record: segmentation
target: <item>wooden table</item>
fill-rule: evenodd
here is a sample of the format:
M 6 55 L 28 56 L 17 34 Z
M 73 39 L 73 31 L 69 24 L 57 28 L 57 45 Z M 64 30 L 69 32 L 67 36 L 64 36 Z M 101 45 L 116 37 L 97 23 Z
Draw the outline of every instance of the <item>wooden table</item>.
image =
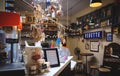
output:
M 87 71 L 88 67 L 87 69 L 88 62 L 87 64 L 87 57 L 89 56 L 93 56 L 95 54 L 91 53 L 80 53 L 81 56 L 85 56 L 86 58 L 86 72 L 85 70 L 87 76 L 88 71 L 87 73 Z

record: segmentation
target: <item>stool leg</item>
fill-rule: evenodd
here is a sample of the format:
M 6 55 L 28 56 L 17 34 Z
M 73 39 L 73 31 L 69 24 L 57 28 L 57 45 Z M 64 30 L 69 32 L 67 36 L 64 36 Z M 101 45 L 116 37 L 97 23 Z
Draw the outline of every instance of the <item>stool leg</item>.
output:
M 97 68 L 90 68 L 90 73 L 88 73 L 92 76 L 98 76 L 98 72 Z
M 83 72 L 83 68 L 82 63 L 77 63 L 75 70 L 77 73 L 82 73 Z
M 95 76 L 95 69 L 91 68 L 93 69 L 90 69 L 90 74 L 91 76 Z

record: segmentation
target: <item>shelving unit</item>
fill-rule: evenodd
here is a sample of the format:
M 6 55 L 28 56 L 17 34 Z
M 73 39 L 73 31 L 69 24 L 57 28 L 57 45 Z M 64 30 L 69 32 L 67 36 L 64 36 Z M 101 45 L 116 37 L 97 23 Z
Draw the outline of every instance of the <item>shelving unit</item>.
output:
M 30 41 L 32 44 L 33 38 L 31 36 L 32 29 L 31 28 L 31 24 L 23 23 L 23 29 L 21 31 L 21 48 L 24 48 L 25 46 L 25 41 L 29 41 L 28 42 Z
M 113 25 L 113 19 L 112 21 L 113 15 L 113 11 L 112 13 L 113 5 L 115 4 L 110 4 L 106 6 L 101 8 L 101 9 L 96 10 L 88 14 L 81 17 L 77 18 L 77 20 L 81 27 L 83 31 L 94 29 L 100 28 L 103 27 L 108 27 Z
M 115 3 L 111 3 L 113 4 L 110 4 L 99 9 L 85 15 L 77 18 L 77 20 L 78 24 L 73 24 L 71 27 L 71 25 L 65 30 L 69 37 L 73 37 L 74 35 L 74 37 L 78 36 L 82 36 L 85 31 L 96 29 L 101 28 L 105 28 L 109 27 L 111 28 L 111 32 L 114 34 L 119 34 L 120 32 L 120 4 L 118 3 L 119 4 Z
M 69 37 L 78 37 L 82 35 L 82 31 L 81 30 L 83 29 L 80 29 L 79 25 L 75 24 L 76 23 L 72 23 L 67 27 L 66 26 L 65 31 Z
M 45 21 L 44 23 L 45 31 L 44 29 L 45 36 L 45 40 L 56 40 L 57 38 L 57 33 L 58 29 L 57 24 L 51 21 Z
M 33 45 L 34 41 L 33 37 L 31 35 L 32 30 L 31 26 L 32 28 L 32 24 L 35 24 L 35 18 L 34 14 L 30 13 L 25 13 L 25 19 L 23 16 L 22 20 L 22 24 L 21 37 L 21 48 L 24 49 L 25 45 L 25 41 L 26 41 L 30 44 L 28 45 Z

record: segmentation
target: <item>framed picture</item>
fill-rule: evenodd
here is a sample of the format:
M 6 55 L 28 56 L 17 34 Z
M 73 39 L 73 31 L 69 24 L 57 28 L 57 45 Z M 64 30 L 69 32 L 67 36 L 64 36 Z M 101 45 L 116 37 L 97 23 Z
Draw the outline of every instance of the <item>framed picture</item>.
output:
M 56 48 L 46 48 L 42 50 L 44 51 L 44 57 L 45 61 L 50 62 L 50 66 L 53 67 L 60 66 L 59 56 L 58 53 L 58 49 Z
M 107 32 L 106 35 L 106 41 L 113 41 L 113 36 L 111 32 Z
M 97 41 L 90 41 L 90 51 L 97 52 L 99 52 L 99 42 Z

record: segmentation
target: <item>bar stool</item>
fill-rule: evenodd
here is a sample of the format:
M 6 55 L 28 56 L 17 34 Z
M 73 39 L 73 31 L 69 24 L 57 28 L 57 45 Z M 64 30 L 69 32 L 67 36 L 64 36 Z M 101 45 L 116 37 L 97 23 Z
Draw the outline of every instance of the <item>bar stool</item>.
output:
M 111 70 L 107 68 L 103 67 L 99 67 L 101 68 L 98 68 L 99 74 L 99 76 L 110 76 L 110 72 Z
M 97 76 L 97 74 L 99 66 L 97 65 L 91 65 L 90 68 L 90 75 L 93 76 Z
M 92 56 L 89 60 L 88 62 L 89 66 L 89 74 L 92 76 L 98 76 L 98 70 L 99 66 L 98 65 L 98 61 L 96 57 L 94 56 Z
M 75 62 L 77 62 L 76 66 L 75 71 L 79 73 L 83 73 L 83 60 L 78 60 Z

